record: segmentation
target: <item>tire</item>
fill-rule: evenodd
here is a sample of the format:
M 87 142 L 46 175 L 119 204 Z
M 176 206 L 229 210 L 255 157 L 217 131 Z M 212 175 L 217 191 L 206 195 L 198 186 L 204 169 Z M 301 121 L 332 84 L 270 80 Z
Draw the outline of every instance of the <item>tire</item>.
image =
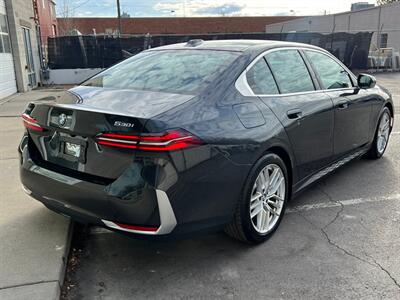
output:
M 226 226 L 225 232 L 234 238 L 247 243 L 257 244 L 265 241 L 271 237 L 278 227 L 283 217 L 289 196 L 289 179 L 286 165 L 280 157 L 273 153 L 267 153 L 260 159 L 256 163 L 250 172 L 243 188 L 241 197 L 237 205 L 232 222 Z M 267 173 L 270 180 L 265 180 Z M 264 188 L 268 185 L 268 191 Z M 252 219 L 251 212 L 254 216 Z M 282 184 L 278 185 L 279 181 Z
M 389 140 L 391 129 L 391 114 L 388 108 L 386 106 L 381 113 L 375 133 L 374 139 L 369 150 L 368 151 L 365 156 L 370 159 L 378 159 L 382 157 L 386 149 Z M 381 129 L 382 124 L 387 117 L 388 117 L 388 123 L 387 132 L 383 132 Z M 380 144 L 382 141 L 382 136 L 386 134 L 386 139 L 384 145 Z

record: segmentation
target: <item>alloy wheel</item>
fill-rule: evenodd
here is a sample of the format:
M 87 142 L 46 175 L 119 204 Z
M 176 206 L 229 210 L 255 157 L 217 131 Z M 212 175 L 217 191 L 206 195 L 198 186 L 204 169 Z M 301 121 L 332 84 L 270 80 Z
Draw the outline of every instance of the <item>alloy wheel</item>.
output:
M 278 221 L 282 210 L 285 199 L 286 185 L 285 177 L 281 168 L 275 164 L 269 164 L 261 170 L 254 183 L 252 190 L 250 202 L 250 216 L 251 222 L 255 230 L 259 233 L 264 234 L 272 230 Z
M 388 112 L 384 112 L 384 113 L 381 118 L 378 129 L 377 138 L 377 151 L 381 154 L 383 153 L 386 147 L 388 141 L 390 130 L 390 124 L 391 118 Z

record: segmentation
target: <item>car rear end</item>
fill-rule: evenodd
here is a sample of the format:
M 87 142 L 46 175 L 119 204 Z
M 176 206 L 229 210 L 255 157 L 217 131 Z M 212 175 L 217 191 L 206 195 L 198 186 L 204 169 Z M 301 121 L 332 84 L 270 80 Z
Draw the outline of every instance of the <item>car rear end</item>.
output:
M 189 197 L 195 193 L 194 199 L 204 191 L 204 172 L 213 172 L 205 182 L 218 182 L 219 169 L 232 165 L 224 156 L 212 150 L 213 146 L 182 126 L 170 126 L 164 123 L 161 131 L 157 116 L 176 107 L 199 98 L 200 91 L 191 91 L 184 93 L 173 91 L 148 91 L 104 86 L 108 75 L 106 71 L 99 86 L 96 77 L 83 86 L 77 87 L 66 93 L 59 102 L 37 102 L 29 104 L 22 116 L 26 130 L 19 146 L 21 182 L 26 193 L 40 201 L 50 209 L 79 221 L 104 226 L 108 228 L 140 235 L 163 235 L 192 231 L 192 227 L 180 228 L 176 225 L 201 222 L 206 219 L 219 219 L 222 215 L 218 209 L 213 210 L 213 204 L 205 200 L 200 204 L 191 206 Z M 172 124 L 177 124 L 176 118 Z
M 21 180 L 26 191 L 52 209 L 81 220 L 104 225 L 125 228 L 135 231 L 143 231 L 149 234 L 164 233 L 170 229 L 161 228 L 160 204 L 159 202 L 161 193 L 143 179 L 141 174 L 146 173 L 150 177 L 156 178 L 154 161 L 140 159 L 135 154 L 137 149 L 140 149 L 138 136 L 141 132 L 141 120 L 136 118 L 124 117 L 108 114 L 41 105 L 35 105 L 31 112 L 26 111 L 23 116 L 24 122 L 27 126 L 27 131 L 20 145 L 21 161 Z M 114 127 L 116 117 L 121 122 L 135 124 L 138 128 L 123 131 L 119 128 Z M 65 114 L 71 122 L 62 126 L 52 122 Z M 170 227 L 176 224 L 173 214 L 169 214 Z M 39 120 L 43 120 L 50 116 L 49 123 L 45 125 Z M 113 223 L 109 220 L 116 220 L 122 224 Z

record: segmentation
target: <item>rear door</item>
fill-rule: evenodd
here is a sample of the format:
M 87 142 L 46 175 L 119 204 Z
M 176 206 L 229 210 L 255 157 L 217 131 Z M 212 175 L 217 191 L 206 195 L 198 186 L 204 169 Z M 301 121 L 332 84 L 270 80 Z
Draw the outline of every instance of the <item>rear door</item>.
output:
M 346 69 L 330 56 L 319 51 L 309 50 L 304 50 L 304 52 L 311 63 L 321 86 L 331 98 L 334 104 L 334 118 L 335 122 L 334 137 L 334 155 L 337 158 L 367 143 L 369 139 L 369 132 L 371 108 L 371 103 L 367 92 L 354 86 L 354 83 Z
M 298 173 L 301 179 L 305 177 L 325 166 L 332 159 L 333 149 L 333 104 L 329 96 L 322 92 L 318 91 L 313 78 L 300 52 L 296 49 L 282 49 L 278 50 L 274 50 L 266 54 L 262 61 L 264 64 L 265 72 L 269 73 L 268 85 L 276 86 L 276 90 L 268 91 L 259 90 L 255 92 L 273 111 L 285 128 L 292 145 L 298 167 Z M 248 80 L 250 87 L 252 84 L 252 74 L 249 69 L 248 76 Z

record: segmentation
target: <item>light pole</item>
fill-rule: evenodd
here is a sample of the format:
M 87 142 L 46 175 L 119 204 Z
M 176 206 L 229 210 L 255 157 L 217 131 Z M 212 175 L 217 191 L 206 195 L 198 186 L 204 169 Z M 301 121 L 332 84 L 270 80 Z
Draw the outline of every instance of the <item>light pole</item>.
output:
M 122 33 L 122 29 L 121 16 L 120 4 L 120 0 L 117 0 L 117 4 L 118 20 L 119 34 L 121 37 Z

